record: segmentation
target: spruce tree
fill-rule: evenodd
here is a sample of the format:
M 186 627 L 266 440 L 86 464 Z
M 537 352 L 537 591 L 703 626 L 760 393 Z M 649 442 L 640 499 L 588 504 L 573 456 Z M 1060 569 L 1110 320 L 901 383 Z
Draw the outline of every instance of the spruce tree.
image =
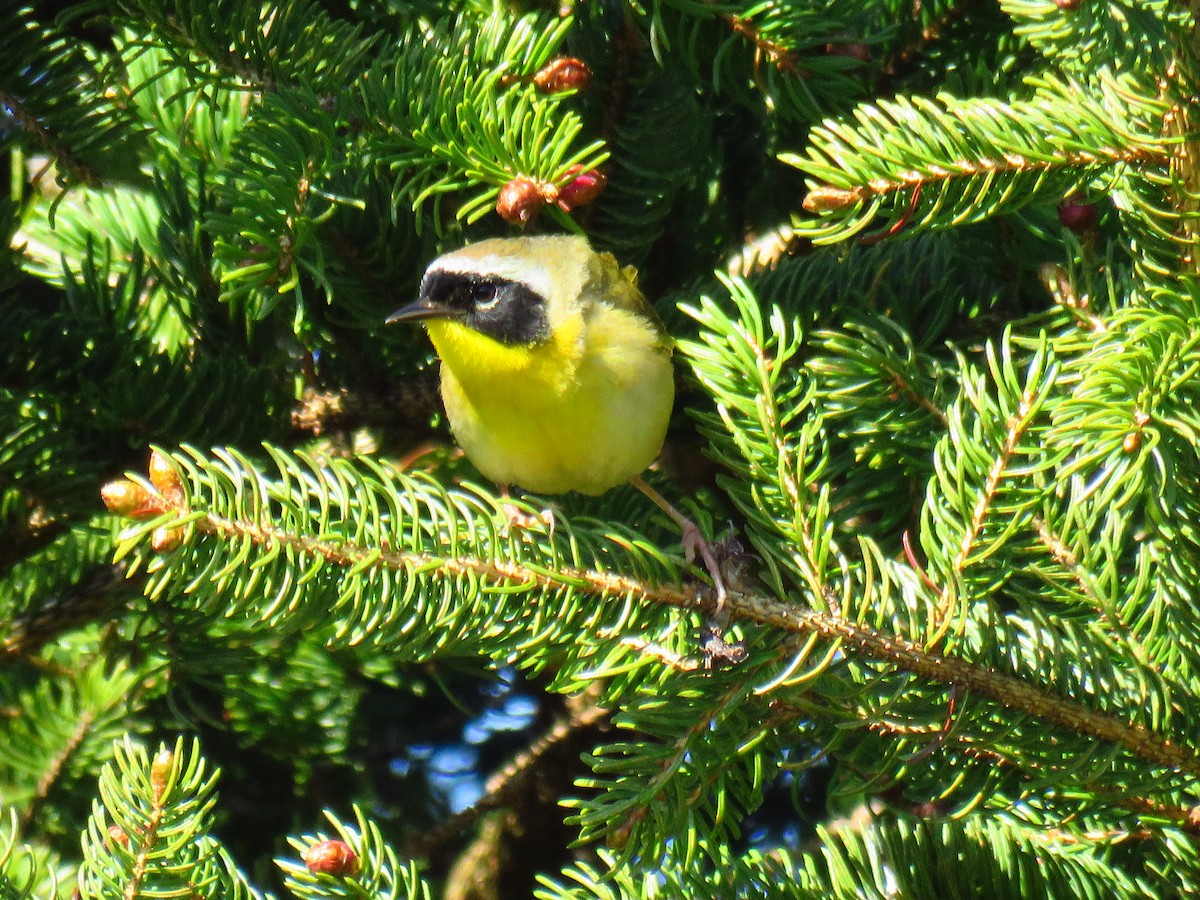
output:
M 1200 162 L 1196 4 L 1179 0 L 578 0 L 564 4 L 355 0 L 115 0 L 0 9 L 0 142 L 9 184 L 0 201 L 0 603 L 0 898 L 478 898 L 1173 897 L 1200 891 Z M 437 400 L 437 362 L 421 330 L 384 326 L 438 253 L 487 237 L 572 231 L 631 266 L 676 341 L 678 398 L 668 442 L 648 479 L 716 542 L 730 594 L 720 608 L 705 572 L 686 562 L 674 524 L 631 487 L 597 497 L 502 495 L 457 452 Z M 745 659 L 708 657 L 700 638 L 715 614 Z

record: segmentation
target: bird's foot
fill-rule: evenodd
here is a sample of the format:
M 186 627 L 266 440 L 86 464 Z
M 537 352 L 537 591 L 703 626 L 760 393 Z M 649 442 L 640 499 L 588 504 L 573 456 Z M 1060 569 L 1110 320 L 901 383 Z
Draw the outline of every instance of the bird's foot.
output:
M 696 524 L 666 500 L 662 495 L 639 476 L 635 476 L 629 480 L 672 519 L 681 530 L 681 541 L 686 563 L 690 566 L 699 556 L 711 579 L 715 604 L 711 614 L 702 627 L 700 635 L 701 648 L 704 654 L 706 668 L 739 662 L 746 657 L 745 647 L 740 643 L 728 643 L 723 636 L 728 625 L 729 613 L 726 607 L 727 596 L 726 581 L 717 553 Z M 742 556 L 740 545 L 731 538 L 719 543 L 724 555 L 730 562 L 735 579 L 735 586 L 740 588 L 743 565 L 739 564 Z
M 742 662 L 749 654 L 743 641 L 729 642 L 725 637 L 725 631 L 728 625 L 728 613 L 709 616 L 701 626 L 699 637 L 700 646 L 703 656 L 703 664 L 705 669 L 721 668 Z
M 708 542 L 695 524 L 689 521 L 683 528 L 682 543 L 686 560 L 690 565 L 699 554 L 713 582 L 713 590 L 716 604 L 711 615 L 706 618 L 701 627 L 699 638 L 705 669 L 721 668 L 742 662 L 747 656 L 748 651 L 742 641 L 730 642 L 725 638 L 730 616 L 726 607 L 727 591 L 721 563 L 723 554 L 731 550 L 727 541 L 719 541 L 716 548 Z

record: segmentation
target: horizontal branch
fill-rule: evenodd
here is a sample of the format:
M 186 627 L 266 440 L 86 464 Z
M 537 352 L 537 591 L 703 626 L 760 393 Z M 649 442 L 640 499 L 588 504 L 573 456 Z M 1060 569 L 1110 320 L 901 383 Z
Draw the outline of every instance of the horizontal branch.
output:
M 1200 778 L 1200 758 L 1194 749 L 1118 717 L 1097 711 L 1010 675 L 957 658 L 928 652 L 922 646 L 832 614 L 814 611 L 780 598 L 731 592 L 723 607 L 734 617 L 802 635 L 816 634 L 840 642 L 849 653 L 887 663 L 931 682 L 949 685 L 1075 732 L 1120 745 L 1140 759 Z M 352 542 L 299 536 L 269 527 L 206 515 L 192 522 L 201 531 L 225 538 L 248 538 L 265 547 L 284 545 L 307 555 L 317 555 L 341 567 L 371 566 L 400 571 L 418 569 L 425 573 L 440 572 L 451 578 L 468 575 L 494 582 L 505 582 L 550 590 L 573 589 L 598 597 L 618 596 L 712 615 L 717 604 L 710 588 L 645 583 L 628 575 L 564 566 L 555 571 L 535 569 L 513 562 L 460 556 L 448 557 L 390 547 L 362 547 Z
M 0 88 L 0 107 L 5 107 L 16 122 L 29 134 L 33 136 L 46 153 L 58 163 L 59 170 L 67 174 L 72 182 L 95 188 L 103 183 L 100 175 L 50 132 L 40 117 L 26 107 L 19 97 Z
M 1107 164 L 1165 165 L 1171 158 L 1170 153 L 1158 148 L 1136 147 L 1107 148 L 1104 154 L 1084 151 L 1062 152 L 1049 159 L 1031 159 L 1016 153 L 1006 153 L 997 159 L 983 158 L 930 164 L 921 170 L 913 169 L 890 177 L 875 177 L 861 185 L 840 186 L 826 183 L 815 185 L 801 202 L 805 211 L 814 214 L 833 212 L 854 207 L 873 198 L 919 190 L 923 187 L 954 180 L 1021 174 L 1033 171 L 1050 171 L 1055 169 L 1092 168 Z

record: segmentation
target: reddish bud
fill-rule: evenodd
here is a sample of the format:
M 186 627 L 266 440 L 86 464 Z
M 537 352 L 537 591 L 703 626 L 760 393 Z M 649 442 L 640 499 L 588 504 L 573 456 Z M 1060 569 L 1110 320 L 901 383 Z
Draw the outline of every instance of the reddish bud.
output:
M 163 511 L 160 501 L 141 485 L 131 481 L 122 479 L 102 485 L 101 494 L 103 502 L 110 511 L 118 515 L 138 519 L 151 518 Z
M 1076 9 L 1080 6 L 1081 0 L 1055 0 L 1055 5 L 1061 10 L 1068 11 L 1072 11 Z
M 802 205 L 806 212 L 816 214 L 827 212 L 839 211 L 854 205 L 862 200 L 862 193 L 860 189 L 842 189 L 827 185 L 822 185 L 815 188 L 808 193 L 803 201 Z
M 111 824 L 108 829 L 108 834 L 114 843 L 127 847 L 130 842 L 129 837 L 122 828 L 115 824 Z
M 1122 444 L 1125 453 L 1134 453 L 1141 447 L 1143 430 L 1151 421 L 1151 416 L 1144 411 L 1135 409 L 1132 417 L 1136 430 L 1128 432 L 1124 437 Z
M 870 48 L 865 43 L 831 43 L 826 45 L 825 50 L 828 55 L 848 57 L 865 63 L 869 61 L 871 57 Z
M 1083 235 L 1094 230 L 1098 219 L 1098 208 L 1093 204 L 1080 203 L 1070 200 L 1064 200 L 1057 208 L 1059 221 L 1065 227 L 1079 235 Z
M 574 177 L 559 190 L 557 203 L 562 209 L 568 212 L 577 207 L 589 204 L 599 197 L 606 187 L 607 179 L 601 172 L 593 170 L 589 171 L 583 170 L 582 166 L 574 165 L 566 171 Z
M 155 449 L 151 455 L 148 470 L 149 478 L 153 486 L 170 502 L 176 504 L 180 503 L 183 498 L 183 484 L 178 474 L 167 457 Z
M 520 175 L 506 183 L 500 190 L 496 205 L 496 211 L 506 221 L 514 225 L 529 226 L 536 219 L 545 200 L 540 186 L 536 182 Z
M 352 849 L 345 842 L 338 840 L 327 840 L 315 844 L 306 851 L 303 858 L 308 870 L 315 874 L 325 874 L 333 876 L 346 877 L 355 875 L 359 869 L 359 859 Z
M 154 551 L 162 553 L 169 552 L 177 548 L 183 541 L 184 532 L 182 528 L 161 526 L 155 529 L 151 537 L 151 546 Z
M 151 766 L 150 779 L 155 801 L 159 801 L 166 789 L 175 760 L 173 752 L 164 747 L 156 756 Z
M 550 62 L 534 75 L 532 80 L 539 91 L 549 94 L 554 94 L 572 90 L 579 91 L 585 90 L 590 82 L 591 72 L 588 66 L 581 60 L 571 57 L 558 57 Z

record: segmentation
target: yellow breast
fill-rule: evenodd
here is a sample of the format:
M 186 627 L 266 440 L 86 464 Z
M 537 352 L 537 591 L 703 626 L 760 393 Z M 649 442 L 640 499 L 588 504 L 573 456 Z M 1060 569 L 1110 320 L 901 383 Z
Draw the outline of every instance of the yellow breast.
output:
M 662 445 L 675 396 L 669 349 L 652 323 L 629 310 L 602 303 L 581 305 L 577 313 L 556 322 L 551 340 L 531 346 L 513 346 L 500 343 L 449 318 L 427 322 L 428 332 L 442 361 L 441 389 L 454 435 L 475 466 L 490 480 L 548 494 L 576 491 L 597 495 L 642 472 L 655 459 Z

